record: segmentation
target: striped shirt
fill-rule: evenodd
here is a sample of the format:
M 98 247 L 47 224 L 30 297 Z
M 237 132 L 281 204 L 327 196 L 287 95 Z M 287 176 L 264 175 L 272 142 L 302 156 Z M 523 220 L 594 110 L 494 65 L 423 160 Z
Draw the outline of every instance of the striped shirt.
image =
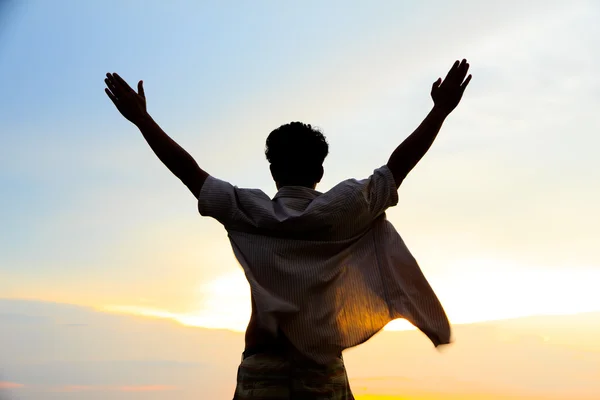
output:
M 365 342 L 393 319 L 405 318 L 428 336 L 435 346 L 450 343 L 450 326 L 442 306 L 400 236 L 385 216 L 385 209 L 397 205 L 398 195 L 393 175 L 386 165 L 375 170 L 369 178 L 363 180 L 347 179 L 324 193 L 306 187 L 283 186 L 271 200 L 262 190 L 239 188 L 211 176 L 207 178 L 198 197 L 198 208 L 201 215 L 216 218 L 226 229 L 234 253 L 245 273 L 262 327 L 275 334 L 280 329 L 299 352 L 318 363 L 324 364 L 334 361 L 343 350 Z

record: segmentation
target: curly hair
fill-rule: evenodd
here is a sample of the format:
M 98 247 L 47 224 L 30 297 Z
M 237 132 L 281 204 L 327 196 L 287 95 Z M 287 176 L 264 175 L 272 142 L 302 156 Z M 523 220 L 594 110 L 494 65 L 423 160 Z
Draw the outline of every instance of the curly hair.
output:
M 322 165 L 329 151 L 329 147 L 325 137 L 320 131 L 309 124 L 298 122 L 293 122 L 281 126 L 270 133 L 266 141 L 265 154 L 271 166 L 273 177 L 280 186 L 288 185 L 311 186 L 320 181 L 323 173 Z

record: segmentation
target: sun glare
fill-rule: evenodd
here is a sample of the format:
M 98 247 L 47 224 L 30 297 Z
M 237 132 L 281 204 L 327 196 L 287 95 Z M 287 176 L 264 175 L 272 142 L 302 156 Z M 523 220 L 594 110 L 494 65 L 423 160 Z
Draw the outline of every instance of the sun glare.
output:
M 523 317 L 537 315 L 560 315 L 580 313 L 600 310 L 600 298 L 595 285 L 600 279 L 600 271 L 596 268 L 561 268 L 533 267 L 497 260 L 476 259 L 463 261 L 447 267 L 445 275 L 436 277 L 434 287 L 453 323 L 469 323 Z
M 434 288 L 453 323 L 470 323 L 539 315 L 570 314 L 600 310 L 600 297 L 597 293 L 594 283 L 600 281 L 600 272 L 596 269 L 558 270 L 544 269 L 543 274 L 538 270 L 494 260 L 469 260 L 445 269 L 448 273 L 433 280 Z M 249 287 L 242 270 L 238 269 L 200 285 L 197 292 L 197 306 L 189 311 L 180 313 L 134 305 L 130 306 L 117 305 L 103 307 L 105 311 L 140 315 L 150 317 L 172 319 L 184 325 L 215 329 L 225 329 L 242 332 L 246 329 L 251 312 Z M 394 320 L 383 329 L 393 331 L 416 329 L 405 320 Z

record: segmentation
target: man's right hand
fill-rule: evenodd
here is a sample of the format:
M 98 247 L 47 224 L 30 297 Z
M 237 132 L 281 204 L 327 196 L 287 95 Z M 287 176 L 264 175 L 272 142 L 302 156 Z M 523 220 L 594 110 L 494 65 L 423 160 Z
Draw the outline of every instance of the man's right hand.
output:
M 434 102 L 434 107 L 445 114 L 450 114 L 459 103 L 465 90 L 471 79 L 471 75 L 466 77 L 469 67 L 468 60 L 464 59 L 460 62 L 457 60 L 452 67 L 443 81 L 440 77 L 433 85 L 431 95 Z
M 139 81 L 137 94 L 117 73 L 107 73 L 105 80 L 106 85 L 105 92 L 112 101 L 123 116 L 131 122 L 137 125 L 142 121 L 148 117 L 146 106 L 146 100 L 143 87 L 143 81 Z

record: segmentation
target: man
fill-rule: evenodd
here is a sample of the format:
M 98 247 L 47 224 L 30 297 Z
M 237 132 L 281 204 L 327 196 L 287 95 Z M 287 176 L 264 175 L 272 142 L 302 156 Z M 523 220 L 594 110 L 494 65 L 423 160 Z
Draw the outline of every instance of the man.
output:
M 274 130 L 268 137 L 265 151 L 278 192 L 272 200 L 259 189 L 240 189 L 216 178 L 201 169 L 191 156 L 168 136 L 148 114 L 142 80 L 138 84 L 137 94 L 118 74 L 107 74 L 105 91 L 122 115 L 137 126 L 157 156 L 189 189 L 197 199 L 200 214 L 217 219 L 227 230 L 234 254 L 243 268 L 251 288 L 252 314 L 246 334 L 246 346 L 242 357 L 234 399 L 352 399 L 341 351 L 366 341 L 393 319 L 405 318 L 425 333 L 436 346 L 450 342 L 450 326 L 442 307 L 401 238 L 385 217 L 385 210 L 398 202 L 397 189 L 407 175 L 430 148 L 444 121 L 459 103 L 472 75 L 467 76 L 469 64 L 464 60 L 455 62 L 445 78 L 436 80 L 431 91 L 434 106 L 419 127 L 393 151 L 387 163 L 374 171 L 368 179 L 344 181 L 325 193 L 315 190 L 323 175 L 323 162 L 328 153 L 328 145 L 323 134 L 306 123 L 294 122 Z

